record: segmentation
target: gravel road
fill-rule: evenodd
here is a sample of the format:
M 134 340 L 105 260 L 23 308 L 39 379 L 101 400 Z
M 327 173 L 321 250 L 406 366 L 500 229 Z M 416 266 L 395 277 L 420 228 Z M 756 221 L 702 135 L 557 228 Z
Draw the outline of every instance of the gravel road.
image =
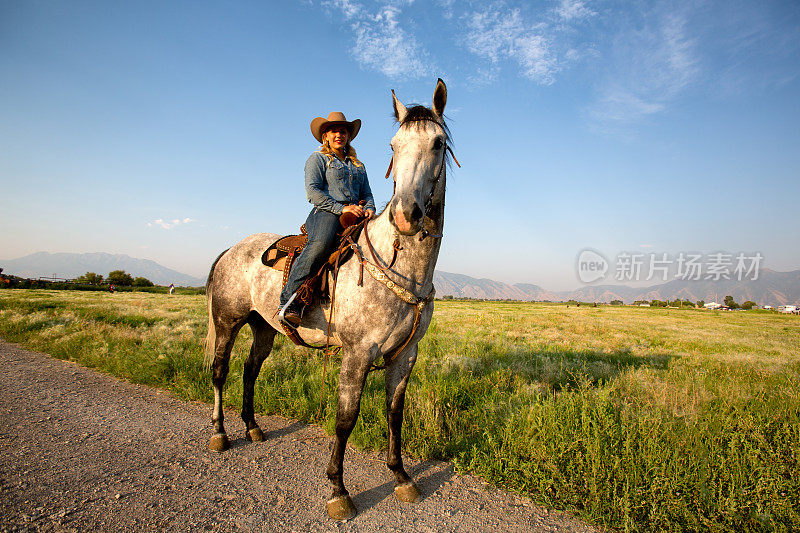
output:
M 330 489 L 324 474 L 331 439 L 318 427 L 275 416 L 257 418 L 267 438 L 263 443 L 247 443 L 238 412 L 226 412 L 232 447 L 222 455 L 206 450 L 210 433 L 210 405 L 184 401 L 165 391 L 133 384 L 0 341 L 0 531 L 118 531 L 123 530 L 304 531 L 596 531 L 575 518 L 536 506 L 527 499 L 487 486 L 475 477 L 455 475 L 449 463 L 406 459 L 408 470 L 421 489 L 423 500 L 417 505 L 401 503 L 394 498 L 392 478 L 381 454 L 348 449 L 345 461 L 345 480 L 360 514 L 346 523 L 336 523 L 327 518 L 324 504 Z

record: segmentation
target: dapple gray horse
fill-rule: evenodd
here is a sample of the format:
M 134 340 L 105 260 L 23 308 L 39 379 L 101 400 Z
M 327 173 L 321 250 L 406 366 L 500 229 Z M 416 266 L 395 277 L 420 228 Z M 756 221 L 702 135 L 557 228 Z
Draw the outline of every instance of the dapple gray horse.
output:
M 335 441 L 326 473 L 334 489 L 326 507 L 331 518 L 344 520 L 357 512 L 343 483 L 343 458 L 347 442 L 359 414 L 361 395 L 369 369 L 383 360 L 386 364 L 385 377 L 388 436 L 387 466 L 396 475 L 395 495 L 403 502 L 418 502 L 420 493 L 404 469 L 401 454 L 401 431 L 406 387 L 417 356 L 417 344 L 427 331 L 433 312 L 433 277 L 443 231 L 448 132 L 443 117 L 448 91 L 440 78 L 434 92 L 432 110 L 422 106 L 406 108 L 393 93 L 394 114 L 400 126 L 392 141 L 395 191 L 386 208 L 366 225 L 357 240 L 366 274 L 356 253 L 340 267 L 333 306 L 318 304 L 307 309 L 297 333 L 308 343 L 325 344 L 329 317 L 333 311 L 332 344 L 342 348 Z M 261 233 L 248 237 L 217 257 L 207 281 L 209 320 L 207 359 L 213 358 L 213 383 L 215 400 L 212 417 L 215 432 L 210 441 L 210 449 L 222 452 L 229 446 L 223 423 L 222 392 L 227 375 L 231 350 L 240 327 L 247 323 L 252 329 L 254 339 L 243 372 L 244 393 L 241 416 L 246 425 L 248 440 L 261 441 L 265 437 L 255 421 L 253 403 L 254 383 L 265 358 L 270 353 L 276 333 L 283 330 L 275 315 L 282 286 L 282 273 L 262 265 L 261 255 L 280 235 Z M 401 245 L 394 264 L 390 265 L 397 239 Z M 357 283 L 363 273 L 363 286 Z

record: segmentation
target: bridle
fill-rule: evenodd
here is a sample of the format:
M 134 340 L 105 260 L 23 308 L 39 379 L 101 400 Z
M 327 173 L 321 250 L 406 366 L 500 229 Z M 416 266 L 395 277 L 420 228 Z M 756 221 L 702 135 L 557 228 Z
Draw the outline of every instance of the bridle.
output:
M 430 194 L 424 205 L 425 213 L 429 212 L 438 183 L 444 171 L 448 151 L 457 165 L 460 169 L 460 164 L 456 158 L 451 148 L 447 143 L 447 135 L 443 124 L 435 120 L 428 118 L 415 119 L 414 122 L 420 122 L 425 121 L 434 123 L 442 129 L 445 133 L 445 137 L 443 143 L 442 158 L 439 170 L 433 182 Z M 436 238 L 442 238 L 443 234 L 431 234 L 424 227 L 421 231 L 420 241 L 429 236 Z M 392 154 L 384 179 L 388 179 L 392 173 L 393 165 L 393 160 L 394 154 Z M 396 189 L 396 178 L 394 181 L 393 197 Z

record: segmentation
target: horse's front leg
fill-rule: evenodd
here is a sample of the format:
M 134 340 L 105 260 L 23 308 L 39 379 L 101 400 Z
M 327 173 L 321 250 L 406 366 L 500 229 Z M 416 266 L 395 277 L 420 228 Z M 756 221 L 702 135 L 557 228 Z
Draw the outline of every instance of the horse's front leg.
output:
M 417 356 L 417 345 L 415 344 L 404 350 L 386 370 L 386 411 L 389 434 L 388 438 L 387 466 L 395 474 L 396 482 L 394 491 L 397 498 L 404 502 L 415 503 L 420 500 L 420 492 L 404 469 L 401 452 L 401 434 L 405 395 L 407 384 Z
M 346 520 L 353 517 L 356 513 L 355 507 L 343 482 L 343 462 L 347 441 L 357 420 L 360 408 L 360 401 L 370 363 L 369 357 L 365 354 L 354 355 L 349 349 L 343 358 L 339 380 L 339 389 L 335 437 L 331 457 L 326 472 L 333 489 L 331 497 L 327 503 L 327 510 L 330 518 L 337 520 Z

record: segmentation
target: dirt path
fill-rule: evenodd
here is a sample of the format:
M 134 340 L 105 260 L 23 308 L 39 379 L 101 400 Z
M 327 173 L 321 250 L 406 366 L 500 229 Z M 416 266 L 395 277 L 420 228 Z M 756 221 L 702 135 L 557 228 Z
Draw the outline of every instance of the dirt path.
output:
M 238 412 L 225 412 L 233 448 L 221 455 L 206 450 L 211 431 L 209 405 L 183 401 L 168 392 L 136 385 L 0 341 L 0 531 L 170 530 L 259 531 L 593 531 L 590 527 L 570 517 L 535 506 L 526 499 L 486 486 L 474 477 L 455 475 L 449 463 L 406 460 L 409 471 L 421 488 L 424 500 L 415 506 L 398 502 L 393 495 L 393 483 L 380 454 L 348 450 L 345 461 L 345 479 L 359 513 L 352 521 L 339 524 L 328 519 L 324 510 L 329 488 L 323 473 L 332 440 L 319 428 L 279 417 L 260 417 L 258 421 L 268 437 L 264 443 L 245 442 Z

